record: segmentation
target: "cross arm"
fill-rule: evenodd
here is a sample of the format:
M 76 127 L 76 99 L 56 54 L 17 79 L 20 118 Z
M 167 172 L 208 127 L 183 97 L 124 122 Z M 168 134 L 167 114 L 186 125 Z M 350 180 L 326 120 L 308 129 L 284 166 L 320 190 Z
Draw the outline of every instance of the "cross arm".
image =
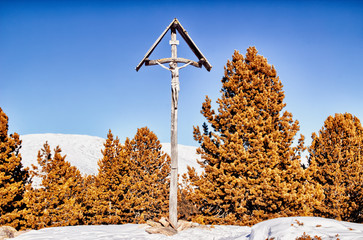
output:
M 148 66 L 153 65 L 157 65 L 159 63 L 161 64 L 173 62 L 182 63 L 188 64 L 189 62 L 190 64 L 191 65 L 195 67 L 201 68 L 203 63 L 202 61 L 196 62 L 188 59 L 182 58 L 163 58 L 161 59 L 156 60 L 152 60 L 146 59 L 145 61 L 145 65 Z

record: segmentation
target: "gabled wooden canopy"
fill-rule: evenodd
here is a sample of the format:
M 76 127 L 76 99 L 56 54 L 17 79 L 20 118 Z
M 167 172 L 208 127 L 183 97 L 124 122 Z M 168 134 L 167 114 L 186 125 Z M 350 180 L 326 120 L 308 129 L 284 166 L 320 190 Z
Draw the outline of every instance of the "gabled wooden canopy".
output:
M 139 64 L 137 65 L 136 70 L 137 71 L 141 68 L 143 64 L 148 65 L 156 65 L 157 61 L 161 63 L 166 63 L 174 61 L 180 63 L 186 63 L 190 62 L 190 60 L 182 58 L 165 58 L 157 60 L 150 60 L 148 59 L 149 57 L 156 47 L 161 41 L 169 29 L 176 29 L 178 32 L 182 37 L 196 56 L 198 58 L 199 62 L 192 61 L 191 65 L 195 66 L 196 67 L 201 67 L 202 65 L 209 71 L 210 71 L 212 67 L 208 61 L 204 56 L 190 37 L 187 32 L 182 26 L 179 21 L 175 18 L 164 31 L 155 42 L 145 55 Z

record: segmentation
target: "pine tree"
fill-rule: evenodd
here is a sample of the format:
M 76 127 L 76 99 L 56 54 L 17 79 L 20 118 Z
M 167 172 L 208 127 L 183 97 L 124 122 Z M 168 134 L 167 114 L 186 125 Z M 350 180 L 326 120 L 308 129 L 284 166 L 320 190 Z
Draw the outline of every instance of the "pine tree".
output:
M 358 118 L 349 113 L 337 114 L 333 117 L 329 116 L 324 123 L 324 125 L 318 134 L 312 133 L 312 143 L 309 149 L 310 154 L 308 171 L 310 172 L 314 181 L 323 186 L 325 198 L 322 206 L 317 209 L 317 214 L 329 218 L 335 218 L 335 219 L 363 223 L 363 128 Z
M 83 207 L 83 223 L 86 225 L 93 225 L 98 224 L 96 216 L 98 212 L 99 197 L 98 190 L 96 186 L 96 176 L 94 175 L 85 175 L 84 178 L 84 185 L 83 190 L 81 194 L 82 203 Z
M 105 147 L 102 151 L 103 157 L 98 163 L 99 168 L 98 173 L 89 189 L 88 197 L 94 201 L 94 206 L 88 209 L 89 219 L 89 224 L 118 224 L 123 223 L 124 219 L 129 218 L 128 210 L 124 203 L 124 195 L 129 186 L 130 178 L 129 174 L 130 168 L 130 163 L 123 156 L 123 149 L 117 137 L 115 139 L 110 129 L 104 146 Z
M 204 123 L 202 132 L 199 127 L 194 127 L 194 139 L 201 144 L 196 153 L 201 154 L 202 160 L 200 164 L 204 171 L 199 177 L 193 169 L 189 168 L 189 176 L 183 179 L 190 184 L 189 198 L 197 205 L 200 214 L 194 217 L 195 221 L 207 223 L 232 224 L 253 224 L 259 221 L 274 217 L 311 214 L 313 204 L 321 198 L 319 190 L 314 191 L 313 186 L 306 181 L 304 172 L 300 164 L 300 155 L 304 147 L 303 143 L 304 137 L 300 137 L 298 144 L 294 148 L 294 140 L 299 128 L 298 121 L 294 121 L 291 113 L 282 110 L 285 108 L 283 86 L 277 75 L 274 67 L 268 64 L 266 59 L 262 55 L 257 55 L 257 50 L 253 47 L 249 47 L 245 58 L 237 51 L 233 54 L 232 61 L 228 61 L 222 81 L 221 98 L 216 101 L 219 106 L 217 114 L 212 108 L 211 101 L 207 96 L 202 106 L 201 112 L 209 124 Z
M 27 222 L 27 227 L 37 229 L 47 227 L 70 226 L 83 224 L 83 208 L 81 194 L 84 188 L 83 184 L 83 179 L 78 169 L 65 160 L 66 156 L 62 156 L 60 147 L 56 147 L 54 151 L 54 155 L 51 154 L 50 146 L 46 142 L 42 150 L 38 152 L 38 163 L 39 167 L 33 165 L 33 169 L 30 174 L 32 178 L 36 177 L 41 179 L 41 183 L 39 187 L 34 187 L 31 183 L 27 186 L 27 190 L 24 198 L 27 205 L 27 210 L 23 214 Z
M 125 204 L 130 211 L 134 223 L 143 223 L 150 219 L 152 220 L 156 220 L 168 214 L 169 185 L 170 163 L 170 157 L 165 153 L 161 151 L 162 146 L 156 135 L 146 127 L 144 127 L 137 130 L 135 137 L 131 140 L 127 138 L 124 145 L 125 154 L 124 155 L 124 161 L 130 163 L 130 180 L 128 190 L 124 196 Z
M 131 140 L 127 138 L 124 145 L 121 145 L 118 138 L 114 138 L 112 133 L 109 131 L 103 152 L 102 150 L 103 157 L 99 162 L 99 172 L 95 178 L 93 186 L 89 188 L 88 198 L 95 202 L 93 208 L 89 208 L 89 224 L 109 224 L 132 223 L 142 223 L 149 219 L 155 219 L 167 214 L 169 181 L 168 178 L 170 170 L 170 157 L 161 151 L 161 145 L 155 134 L 145 127 L 138 130 L 134 138 Z
M 21 155 L 18 153 L 21 146 L 21 141 L 17 133 L 8 136 L 8 117 L 0 107 L 0 197 L 0 225 L 8 225 L 19 229 L 21 226 L 20 212 L 24 206 L 23 201 L 22 201 L 26 183 L 28 179 L 28 172 L 25 168 L 24 170 L 21 161 Z

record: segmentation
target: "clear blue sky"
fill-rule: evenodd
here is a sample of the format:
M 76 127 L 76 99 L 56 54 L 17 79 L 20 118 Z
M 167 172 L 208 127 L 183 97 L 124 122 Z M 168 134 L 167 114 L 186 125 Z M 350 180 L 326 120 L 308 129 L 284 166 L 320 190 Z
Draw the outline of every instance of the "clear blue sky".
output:
M 202 103 L 207 95 L 215 102 L 220 95 L 221 80 L 226 62 L 230 59 L 235 49 L 244 54 L 249 46 L 255 46 L 259 51 L 276 69 L 284 86 L 286 107 L 300 123 L 301 133 L 305 135 L 309 145 L 312 132 L 318 131 L 327 117 L 336 113 L 350 112 L 363 121 L 363 1 L 135 1 L 33 1 L 1 0 L 0 5 L 0 106 L 10 118 L 10 133 L 15 131 L 20 134 L 53 133 L 84 134 L 105 137 L 109 129 L 123 141 L 127 137 L 133 138 L 137 128 L 147 126 L 154 131 L 162 142 L 170 142 L 170 73 L 158 66 L 142 67 L 139 72 L 134 71 L 136 66 L 157 38 L 174 18 L 178 18 L 191 37 L 213 66 L 212 72 L 190 66 L 180 71 L 181 88 L 179 102 L 179 144 L 196 146 L 192 132 L 193 125 L 201 125 L 205 120 L 200 113 Z M 154 59 L 170 56 L 169 33 L 150 57 Z M 190 51 L 179 36 L 180 44 L 178 51 L 179 57 L 194 58 Z

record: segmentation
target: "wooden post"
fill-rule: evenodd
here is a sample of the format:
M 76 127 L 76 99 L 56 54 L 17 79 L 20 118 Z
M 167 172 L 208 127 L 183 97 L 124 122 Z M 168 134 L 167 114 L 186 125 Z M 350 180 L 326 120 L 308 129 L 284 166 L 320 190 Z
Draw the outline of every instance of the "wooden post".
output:
M 178 144 L 177 137 L 177 118 L 178 104 L 177 100 L 172 95 L 171 114 L 171 170 L 170 187 L 169 210 L 169 219 L 172 224 L 177 228 L 177 195 L 178 185 L 177 187 L 178 181 L 178 149 L 177 142 Z M 171 42 L 170 40 L 171 48 L 171 52 L 172 58 L 177 59 L 177 46 L 178 42 L 176 39 L 176 30 L 173 26 L 171 29 Z
M 158 65 L 171 72 L 172 78 L 171 86 L 172 90 L 171 119 L 171 166 L 170 187 L 169 210 L 169 221 L 175 229 L 177 226 L 177 203 L 178 181 L 178 152 L 177 129 L 178 107 L 179 81 L 179 70 L 190 65 L 200 68 L 204 66 L 209 72 L 212 67 L 208 61 L 201 52 L 190 37 L 185 29 L 181 25 L 179 21 L 175 18 L 160 36 L 148 51 L 136 68 L 137 72 L 144 64 L 147 66 Z M 171 48 L 171 58 L 166 58 L 155 60 L 150 60 L 149 57 L 165 35 L 171 29 L 171 38 L 170 42 Z M 177 46 L 179 42 L 176 38 L 176 30 L 179 33 L 199 60 L 198 62 L 187 59 L 177 57 Z M 186 64 L 178 68 L 177 63 L 184 63 Z M 168 68 L 162 64 L 169 63 L 170 68 Z

